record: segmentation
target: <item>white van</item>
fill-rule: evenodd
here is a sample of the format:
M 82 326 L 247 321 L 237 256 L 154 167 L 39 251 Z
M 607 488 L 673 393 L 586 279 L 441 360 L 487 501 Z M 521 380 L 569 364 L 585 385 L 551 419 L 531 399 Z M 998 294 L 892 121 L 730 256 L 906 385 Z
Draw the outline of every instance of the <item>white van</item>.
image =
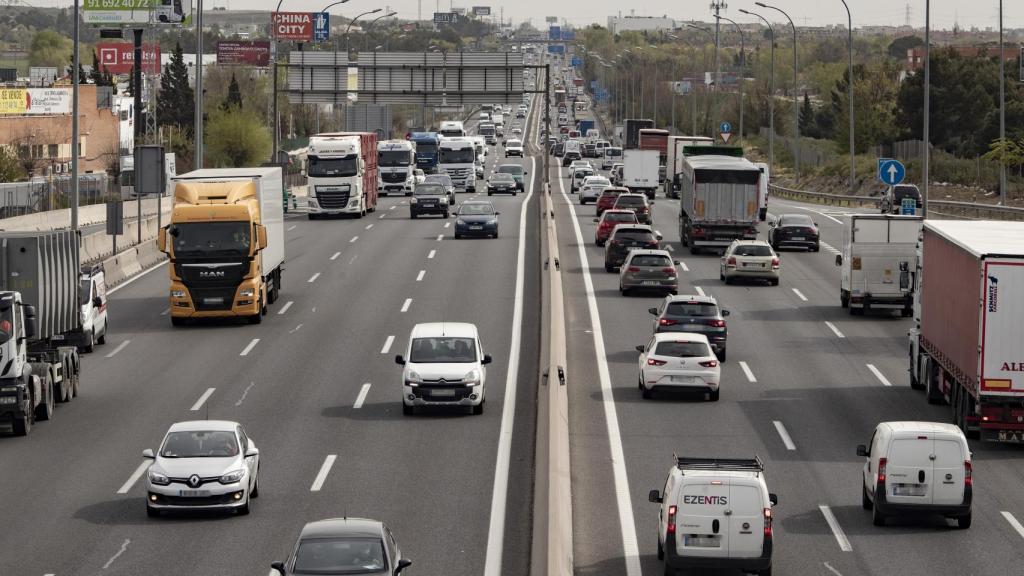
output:
M 767 163 L 759 162 L 755 162 L 754 165 L 757 166 L 761 173 L 759 181 L 759 218 L 763 223 L 767 218 L 767 209 L 769 193 L 770 175 L 770 170 Z
M 942 515 L 956 520 L 960 529 L 970 528 L 973 485 L 971 454 L 966 438 L 960 428 L 953 424 L 943 423 L 905 421 L 901 422 L 885 422 L 878 424 L 869 444 L 857 446 L 857 455 L 866 457 L 862 475 L 862 502 L 864 509 L 873 511 L 873 524 L 883 527 L 888 516 L 925 514 Z
M 108 314 L 107 309 L 108 301 L 104 270 L 101 265 L 86 265 L 81 270 L 79 295 L 82 315 L 82 326 L 81 331 L 75 334 L 76 344 L 85 352 L 93 352 L 96 344 L 105 344 L 108 327 Z
M 674 456 L 675 463 L 669 471 L 663 494 L 656 490 L 650 490 L 649 501 L 659 503 L 657 553 L 659 559 L 664 560 L 666 575 L 678 569 L 730 569 L 770 576 L 772 568 L 773 530 L 773 508 L 777 503 L 777 496 L 768 492 L 764 477 L 764 467 L 760 459 L 727 459 L 682 457 Z

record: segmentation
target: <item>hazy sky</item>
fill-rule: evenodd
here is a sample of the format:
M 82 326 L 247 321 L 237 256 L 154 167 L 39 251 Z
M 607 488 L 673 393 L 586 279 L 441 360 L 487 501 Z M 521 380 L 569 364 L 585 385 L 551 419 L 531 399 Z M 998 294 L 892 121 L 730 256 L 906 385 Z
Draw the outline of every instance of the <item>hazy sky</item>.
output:
M 349 0 L 349 3 L 333 7 L 331 12 L 352 15 L 379 6 L 387 6 L 404 19 L 416 19 L 418 7 L 426 19 L 437 9 L 447 11 L 450 5 L 455 7 L 490 6 L 496 16 L 504 6 L 504 15 L 517 23 L 531 18 L 535 26 L 543 27 L 545 16 L 556 16 L 578 27 L 596 22 L 606 26 L 608 16 L 620 12 L 627 15 L 631 4 L 637 16 L 668 16 L 678 20 L 691 19 L 711 21 L 709 6 L 711 0 L 644 0 L 640 2 L 624 2 L 620 0 L 486 0 Z M 962 27 L 995 28 L 998 23 L 998 0 L 932 0 L 932 25 L 937 28 L 951 28 L 955 21 Z M 910 25 L 923 27 L 925 0 L 847 0 L 853 14 L 854 27 L 866 25 L 901 25 L 907 21 L 907 6 L 910 6 Z M 799 25 L 846 24 L 846 14 L 840 0 L 775 0 L 776 5 L 789 13 Z M 230 9 L 274 9 L 278 0 L 205 0 L 205 9 L 224 6 Z M 1004 23 L 1007 28 L 1024 28 L 1024 0 L 1004 0 Z M 284 0 L 282 10 L 317 11 L 334 0 Z M 753 0 L 729 0 L 726 15 L 739 21 L 751 20 L 738 12 L 739 7 L 756 11 Z M 70 0 L 27 0 L 34 5 L 69 5 Z M 781 15 L 771 20 L 782 20 Z

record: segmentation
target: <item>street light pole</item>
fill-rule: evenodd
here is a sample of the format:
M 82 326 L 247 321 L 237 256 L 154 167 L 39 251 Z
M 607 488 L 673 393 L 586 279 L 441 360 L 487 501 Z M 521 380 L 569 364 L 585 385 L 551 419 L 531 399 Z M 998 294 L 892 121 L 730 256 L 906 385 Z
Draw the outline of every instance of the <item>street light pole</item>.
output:
M 926 10 L 924 61 L 923 109 L 923 138 L 924 142 L 923 153 L 922 204 L 922 215 L 925 219 L 928 215 L 930 143 L 930 0 L 925 0 Z
M 769 30 L 771 39 L 770 60 L 769 119 L 769 174 L 774 173 L 774 138 L 775 134 L 774 125 L 775 74 L 774 72 L 775 54 L 775 39 L 774 30 L 769 21 L 760 14 L 741 9 L 741 13 L 757 17 L 763 21 Z
M 795 137 L 794 144 L 794 180 L 798 183 L 800 175 L 800 166 L 801 152 L 799 122 L 799 100 L 797 70 L 797 32 L 793 21 L 786 12 L 777 7 L 765 4 L 761 2 L 754 3 L 763 8 L 767 8 L 775 10 L 782 14 L 789 21 L 793 34 L 793 73 L 794 119 L 794 133 Z
M 72 113 L 71 165 L 72 177 L 70 206 L 71 216 L 71 227 L 72 231 L 78 231 L 79 179 L 79 143 L 80 139 L 79 130 L 79 88 L 81 80 L 79 76 L 80 58 L 79 49 L 80 23 L 80 0 L 74 0 L 73 58 Z
M 369 34 L 376 22 L 384 18 L 395 16 L 398 12 L 389 12 L 370 21 L 364 34 L 364 51 L 367 51 L 368 42 Z
M 197 0 L 196 17 L 196 40 L 195 91 L 194 134 L 194 169 L 202 169 L 204 156 L 203 146 L 203 101 L 204 103 L 202 66 L 203 50 L 203 0 Z M 140 75 L 136 73 L 136 90 L 141 90 Z
M 357 20 L 363 16 L 379 12 L 383 9 L 377 7 L 376 9 L 364 12 L 359 14 L 351 19 L 346 29 L 345 35 L 346 43 L 346 59 L 350 58 L 349 57 L 350 49 L 350 38 L 349 34 L 352 26 L 355 22 Z
M 687 27 L 691 28 L 707 33 L 716 44 L 715 55 L 717 59 L 717 39 L 714 32 L 708 28 L 707 28 L 690 23 L 686 23 Z M 713 116 L 713 111 L 718 107 L 713 105 L 717 104 L 718 97 L 710 98 L 706 89 L 704 94 L 710 99 L 707 104 L 706 110 L 709 116 Z M 718 88 L 717 84 L 718 80 L 716 77 L 715 84 L 715 91 L 718 92 Z M 711 135 L 714 139 L 713 129 L 711 129 Z M 705 52 L 705 58 L 706 56 L 706 50 Z
M 849 55 L 848 72 L 848 97 L 849 119 L 849 137 L 850 159 L 850 194 L 853 195 L 855 190 L 855 174 L 856 170 L 855 153 L 855 121 L 854 98 L 853 55 L 852 16 L 846 0 L 841 0 L 848 14 L 848 51 Z
M 743 88 L 745 69 L 745 39 L 743 30 L 736 22 L 728 18 L 716 14 L 716 19 L 723 20 L 732 24 L 736 28 L 739 33 L 741 42 L 740 67 L 741 71 L 738 84 L 739 84 L 739 140 L 741 147 L 744 135 L 744 93 Z
M 999 80 L 1000 102 L 999 135 L 1001 144 L 1005 147 L 1005 69 L 1004 44 L 1003 5 L 1003 0 L 999 0 Z M 1005 204 L 1006 200 L 1006 166 L 1004 159 L 1000 159 L 1000 204 Z

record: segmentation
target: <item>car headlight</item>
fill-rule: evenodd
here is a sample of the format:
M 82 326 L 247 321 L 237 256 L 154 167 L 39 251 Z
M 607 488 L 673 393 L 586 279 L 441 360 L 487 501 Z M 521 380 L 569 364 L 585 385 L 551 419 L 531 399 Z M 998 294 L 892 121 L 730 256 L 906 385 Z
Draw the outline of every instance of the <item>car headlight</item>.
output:
M 171 290 L 171 297 L 174 298 L 185 298 L 187 293 L 183 290 Z
M 446 204 L 448 203 L 448 199 L 447 197 L 443 197 L 440 199 L 440 203 L 442 204 Z
M 240 291 L 239 294 L 242 297 L 252 297 L 254 294 L 254 289 L 250 288 L 245 288 Z
M 463 226 L 467 224 L 463 219 L 459 218 L 456 221 L 456 225 L 459 226 Z
M 481 375 L 479 369 L 473 369 L 462 378 L 467 386 L 474 386 L 479 384 L 480 377 Z
M 230 484 L 238 482 L 241 480 L 245 472 L 245 469 L 238 469 L 226 473 L 220 477 L 219 482 L 222 484 Z
M 410 204 L 416 204 L 417 202 L 417 198 L 413 197 L 411 198 L 410 199 Z
M 413 387 L 418 386 L 422 382 L 422 378 L 417 372 L 413 371 L 409 371 L 406 380 L 406 385 Z
M 497 219 L 491 219 L 486 222 L 487 225 L 496 225 L 497 223 Z
M 170 484 L 170 479 L 165 475 L 159 472 L 150 469 L 148 473 L 148 477 L 150 482 L 156 485 L 165 486 Z

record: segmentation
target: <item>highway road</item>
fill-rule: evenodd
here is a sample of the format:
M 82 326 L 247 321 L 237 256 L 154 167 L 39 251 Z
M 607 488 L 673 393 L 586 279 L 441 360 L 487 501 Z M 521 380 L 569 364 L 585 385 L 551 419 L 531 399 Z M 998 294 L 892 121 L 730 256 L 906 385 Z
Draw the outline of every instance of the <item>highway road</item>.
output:
M 262 325 L 207 325 L 172 329 L 167 313 L 167 267 L 161 266 L 116 290 L 111 297 L 109 342 L 84 360 L 81 396 L 23 439 L 0 435 L 0 527 L 0 576 L 188 574 L 219 575 L 268 574 L 270 562 L 284 559 L 304 522 L 343 515 L 372 517 L 388 523 L 413 566 L 409 574 L 481 575 L 489 562 L 499 574 L 527 574 L 532 507 L 533 447 L 539 335 L 539 238 L 533 161 L 527 157 L 527 194 L 491 198 L 500 213 L 500 239 L 453 240 L 454 219 L 409 219 L 407 197 L 388 197 L 367 218 L 308 221 L 301 213 L 287 216 L 286 266 L 281 297 Z M 240 421 L 261 451 L 261 489 L 250 516 L 192 515 L 149 519 L 145 513 L 144 448 L 156 448 L 171 422 L 208 418 Z M 400 369 L 392 359 L 405 348 L 413 324 L 441 320 L 476 322 L 486 351 L 495 358 L 488 370 L 486 411 L 480 416 L 444 412 L 402 416 Z M 521 308 L 521 322 L 512 322 L 516 307 Z M 505 161 L 492 152 L 488 164 Z

